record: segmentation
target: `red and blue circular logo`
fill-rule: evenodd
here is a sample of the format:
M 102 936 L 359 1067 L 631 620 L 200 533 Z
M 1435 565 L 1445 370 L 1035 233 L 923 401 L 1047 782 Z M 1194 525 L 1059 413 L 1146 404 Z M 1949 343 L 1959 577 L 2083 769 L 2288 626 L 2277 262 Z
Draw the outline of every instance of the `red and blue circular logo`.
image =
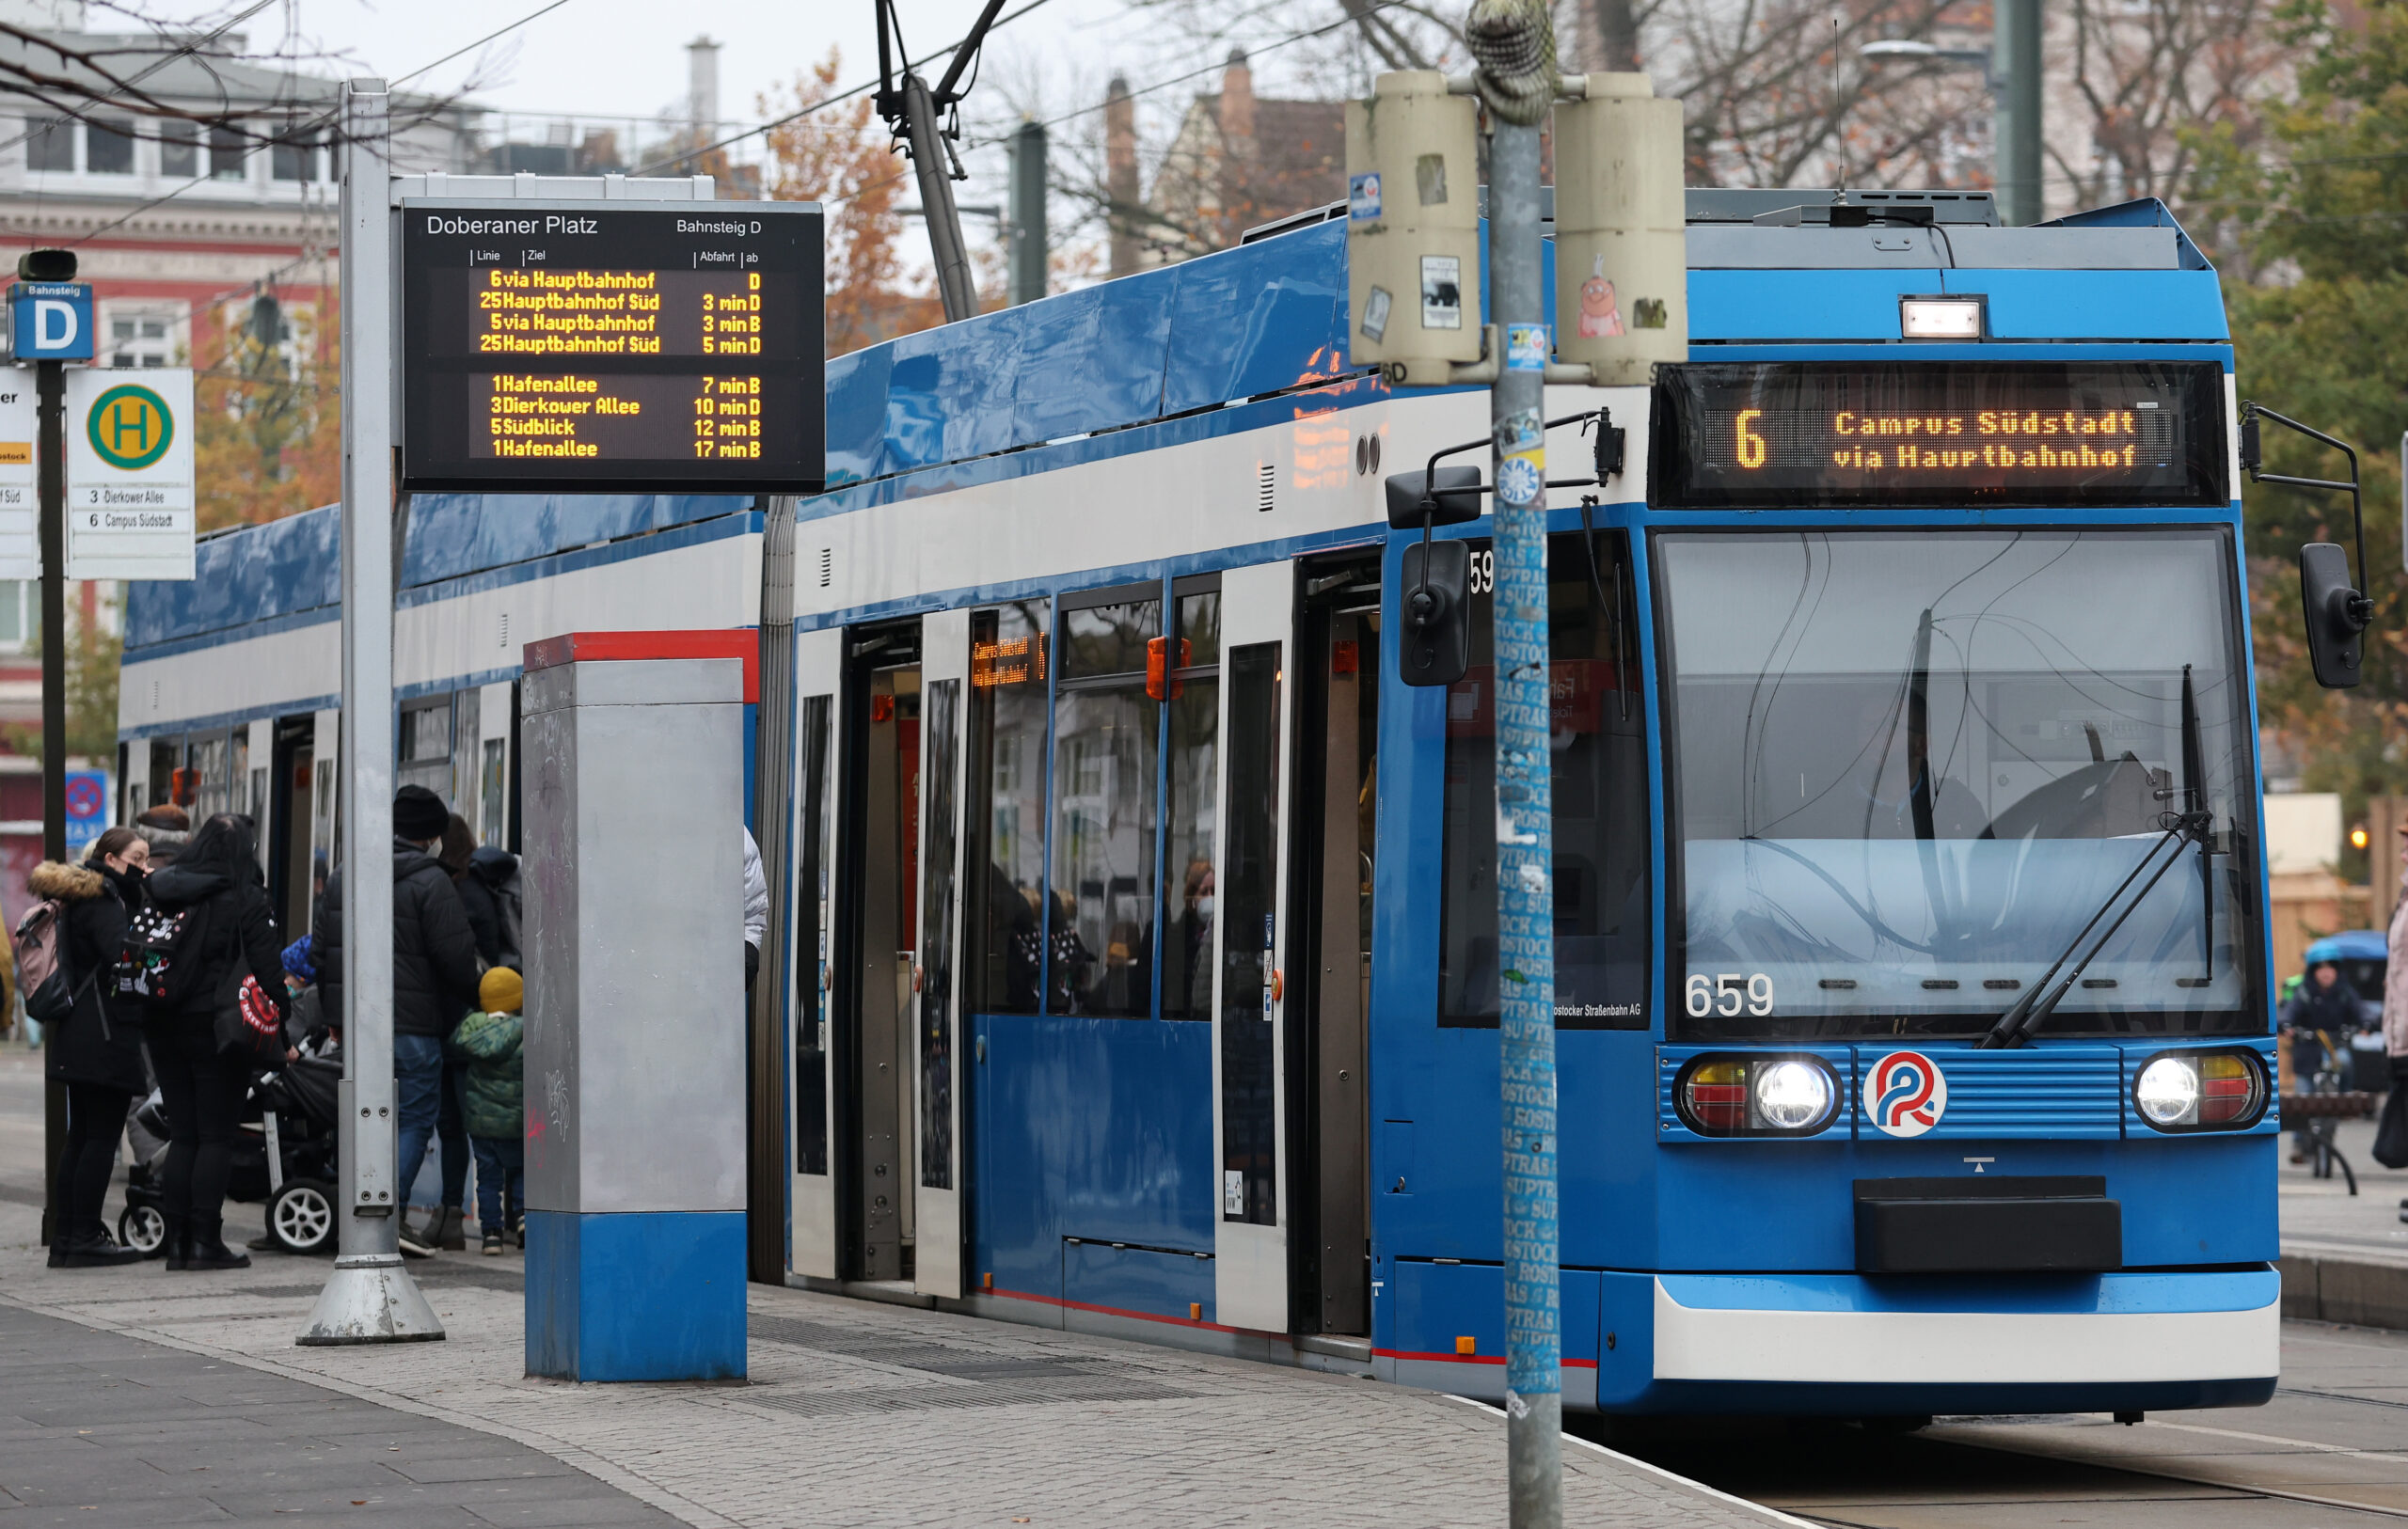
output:
M 1864 1111 L 1878 1129 L 1895 1138 L 1914 1138 L 1930 1130 L 1939 1124 L 1947 1103 L 1947 1084 L 1939 1067 L 1927 1057 L 1912 1050 L 1889 1053 L 1871 1066 L 1862 1087 Z

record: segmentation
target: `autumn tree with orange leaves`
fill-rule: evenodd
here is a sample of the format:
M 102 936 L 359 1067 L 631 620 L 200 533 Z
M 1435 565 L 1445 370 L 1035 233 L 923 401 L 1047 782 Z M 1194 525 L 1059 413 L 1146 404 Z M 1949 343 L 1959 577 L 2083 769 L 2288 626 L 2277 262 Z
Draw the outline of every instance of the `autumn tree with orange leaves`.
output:
M 833 356 L 940 324 L 944 318 L 939 297 L 911 278 L 901 247 L 903 218 L 895 211 L 898 196 L 911 185 L 910 169 L 864 95 L 811 112 L 769 132 L 768 194 L 772 199 L 816 200 L 826 205 L 826 354 Z M 840 53 L 834 50 L 786 90 L 761 99 L 762 114 L 774 119 L 812 107 L 834 95 L 841 66 Z
M 264 523 L 340 498 L 341 456 L 340 379 L 332 317 L 306 307 L 259 307 L 255 300 L 195 310 L 197 526 L 203 532 L 247 523 Z

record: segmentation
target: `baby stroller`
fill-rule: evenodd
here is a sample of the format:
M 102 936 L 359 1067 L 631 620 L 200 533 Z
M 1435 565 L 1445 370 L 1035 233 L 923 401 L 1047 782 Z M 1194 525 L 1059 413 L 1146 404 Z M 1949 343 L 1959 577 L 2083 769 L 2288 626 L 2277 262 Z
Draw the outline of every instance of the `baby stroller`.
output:
M 254 1078 L 229 1176 L 228 1200 L 264 1204 L 267 1234 L 286 1253 L 307 1255 L 332 1250 L 336 1242 L 338 1087 L 342 1070 L 339 1052 L 307 1054 Z M 135 1111 L 128 1129 L 137 1159 L 128 1176 L 127 1204 L 119 1222 L 119 1240 L 148 1254 L 159 1250 L 165 1236 L 163 1177 L 167 1126 L 155 1090 Z

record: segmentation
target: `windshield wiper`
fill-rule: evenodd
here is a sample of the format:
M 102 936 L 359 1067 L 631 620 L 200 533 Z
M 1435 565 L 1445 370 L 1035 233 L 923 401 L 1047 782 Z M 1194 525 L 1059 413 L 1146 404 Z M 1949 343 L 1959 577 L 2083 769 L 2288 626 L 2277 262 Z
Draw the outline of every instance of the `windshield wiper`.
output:
M 2181 746 L 2185 767 L 2184 811 L 2160 815 L 2164 831 L 2068 943 L 2038 981 L 1995 1022 L 1976 1048 L 2007 1048 L 2019 1045 L 2057 1008 L 2129 916 L 2146 901 L 2159 880 L 2181 859 L 2181 845 L 2194 841 L 2201 846 L 2207 879 L 2203 882 L 2209 938 L 2212 938 L 2212 860 L 2210 838 L 2212 812 L 2204 807 L 2203 753 L 2190 666 L 2185 666 L 2181 697 Z M 2125 893 L 2145 872 L 2150 873 L 2137 893 L 2126 901 Z M 2175 851 L 2150 871 L 2150 866 L 2170 845 Z M 2075 960 L 2086 941 L 2090 949 Z

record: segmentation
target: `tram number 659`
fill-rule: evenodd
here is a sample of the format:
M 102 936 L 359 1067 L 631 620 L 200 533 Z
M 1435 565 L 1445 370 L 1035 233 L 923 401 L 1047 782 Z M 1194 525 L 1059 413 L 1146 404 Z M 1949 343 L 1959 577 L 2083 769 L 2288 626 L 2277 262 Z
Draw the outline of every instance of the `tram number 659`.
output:
M 1758 1017 L 1770 1015 L 1774 1006 L 1774 986 L 1768 974 L 1719 973 L 1710 977 L 1703 973 L 1693 973 L 1687 978 L 1686 993 L 1687 1014 L 1701 1017 L 1716 1013 L 1725 1017 L 1738 1016 L 1743 1010 Z

